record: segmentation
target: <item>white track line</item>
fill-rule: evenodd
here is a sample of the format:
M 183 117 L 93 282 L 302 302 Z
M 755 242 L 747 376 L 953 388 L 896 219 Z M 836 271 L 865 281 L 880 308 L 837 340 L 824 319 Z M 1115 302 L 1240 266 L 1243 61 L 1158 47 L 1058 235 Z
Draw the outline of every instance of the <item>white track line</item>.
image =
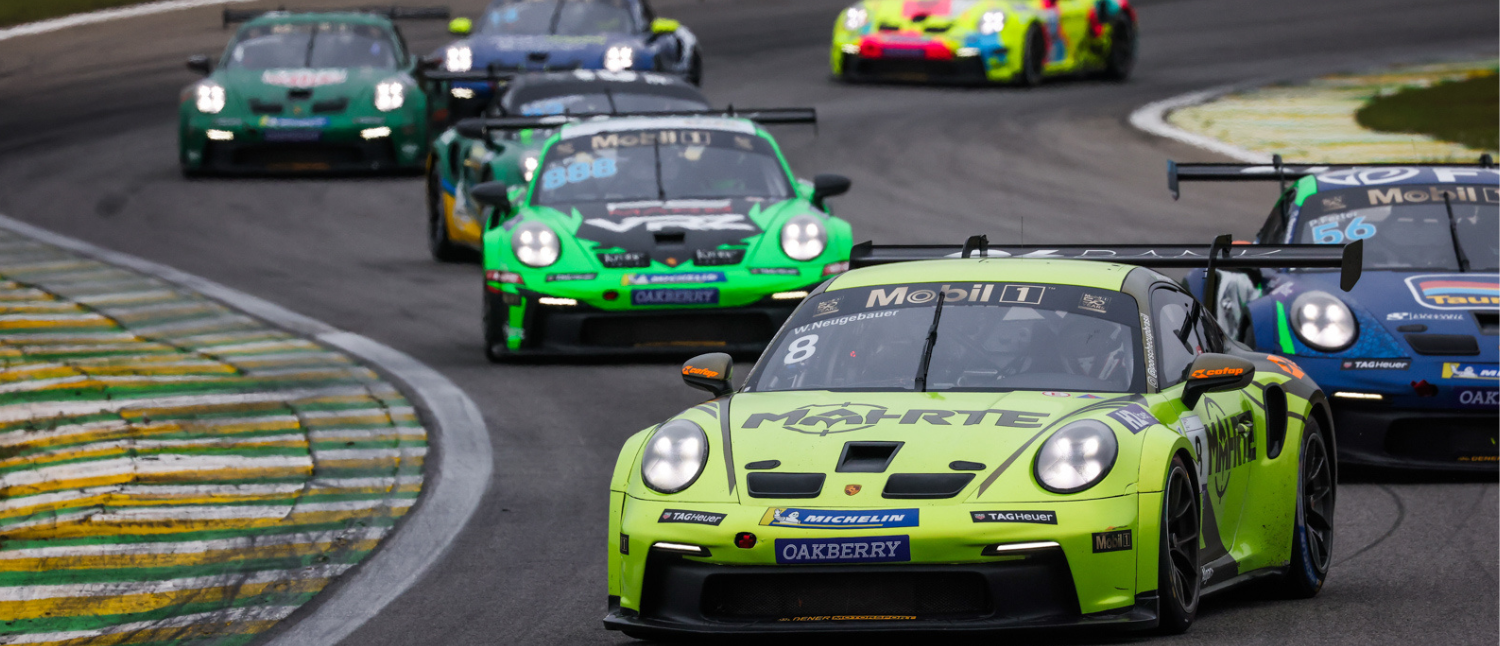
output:
M 414 358 L 357 334 L 343 331 L 265 300 L 173 268 L 99 247 L 0 215 L 1 228 L 96 259 L 162 279 L 226 304 L 280 328 L 306 335 L 321 343 L 355 356 L 399 384 L 424 415 L 436 459 L 428 462 L 429 470 L 418 505 L 402 519 L 395 533 L 342 580 L 311 612 L 278 632 L 265 646 L 298 646 L 308 644 L 334 644 L 341 641 L 416 583 L 448 550 L 452 542 L 477 509 L 491 477 L 493 465 L 492 448 L 487 428 L 476 404 L 451 380 Z
M 1132 126 L 1147 133 L 1171 139 L 1246 163 L 1259 164 L 1271 164 L 1271 156 L 1242 148 L 1174 126 L 1166 121 L 1167 115 L 1176 110 L 1209 102 L 1242 87 L 1237 84 L 1184 94 L 1147 104 L 1132 112 L 1129 119 Z
M 251 0 L 172 0 L 79 14 L 24 24 L 0 30 L 0 41 L 18 37 L 41 34 L 73 27 L 185 9 L 223 4 L 247 2 Z

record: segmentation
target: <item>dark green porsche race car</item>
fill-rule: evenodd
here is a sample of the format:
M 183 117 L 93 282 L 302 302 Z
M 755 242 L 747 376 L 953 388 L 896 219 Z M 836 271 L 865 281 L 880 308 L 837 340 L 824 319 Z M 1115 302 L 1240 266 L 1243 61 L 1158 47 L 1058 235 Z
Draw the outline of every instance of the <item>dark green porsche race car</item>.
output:
M 682 379 L 716 397 L 629 438 L 620 452 L 611 485 L 607 549 L 609 610 L 603 624 L 632 636 L 913 631 L 952 632 L 1057 627 L 1187 630 L 1204 595 L 1267 575 L 1291 598 L 1317 595 L 1332 565 L 1337 471 L 1331 415 L 1325 395 L 1293 362 L 1224 339 L 1204 305 L 1152 267 L 1343 267 L 1346 290 L 1358 279 L 1360 246 L 1274 245 L 1229 250 L 1228 236 L 1214 245 L 1041 246 L 990 248 L 978 237 L 960 247 L 854 247 L 853 270 L 824 282 L 798 307 L 737 390 L 731 386 L 732 361 L 718 352 L 684 363 Z
M 185 88 L 180 101 L 179 154 L 184 174 L 242 172 L 416 170 L 422 168 L 428 147 L 428 103 L 417 77 L 420 65 L 391 21 L 395 19 L 445 19 L 449 12 L 445 8 L 415 9 L 396 8 L 378 11 L 311 13 L 225 11 L 225 24 L 244 22 L 217 63 L 204 55 L 190 58 L 187 66 L 207 77 Z
M 758 124 L 814 122 L 811 108 L 738 112 L 697 112 L 677 116 L 543 117 L 485 120 L 491 129 L 561 128 L 544 146 L 536 172 L 529 183 L 512 187 L 496 181 L 472 188 L 473 199 L 487 208 L 483 237 L 485 352 L 493 360 L 535 353 L 672 352 L 709 348 L 732 352 L 759 352 L 793 308 L 819 282 L 846 269 L 852 240 L 848 223 L 829 214 L 824 200 L 849 190 L 849 179 L 823 174 L 811 182 L 796 180 L 773 138 Z

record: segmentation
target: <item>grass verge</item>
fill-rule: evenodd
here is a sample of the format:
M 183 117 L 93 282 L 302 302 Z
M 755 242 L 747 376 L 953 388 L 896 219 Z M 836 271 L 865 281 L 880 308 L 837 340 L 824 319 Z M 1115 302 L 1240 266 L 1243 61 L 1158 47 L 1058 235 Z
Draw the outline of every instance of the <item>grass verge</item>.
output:
M 143 3 L 149 0 L 6 0 L 0 3 L 0 27 L 5 27 L 68 15 Z
M 1500 77 L 1490 74 L 1462 80 L 1446 82 L 1423 88 L 1408 88 L 1386 96 L 1376 96 L 1355 114 L 1360 126 L 1375 131 L 1395 133 L 1415 133 L 1481 150 L 1493 150 L 1500 146 Z

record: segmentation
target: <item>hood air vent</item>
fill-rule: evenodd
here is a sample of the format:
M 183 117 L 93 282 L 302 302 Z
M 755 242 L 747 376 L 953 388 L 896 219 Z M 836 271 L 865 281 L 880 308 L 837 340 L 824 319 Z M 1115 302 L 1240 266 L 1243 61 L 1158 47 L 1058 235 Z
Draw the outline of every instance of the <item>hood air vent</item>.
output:
M 902 442 L 856 442 L 852 441 L 845 443 L 836 471 L 847 473 L 883 473 L 887 468 L 897 452 L 903 444 Z
M 303 88 L 296 88 L 288 90 L 288 98 L 292 100 L 306 100 L 311 98 L 313 93 L 313 89 Z
M 1493 336 L 1500 335 L 1500 312 L 1486 312 L 1474 311 L 1473 314 L 1482 335 Z
M 280 114 L 284 108 L 283 104 L 279 103 L 271 103 L 263 102 L 254 98 L 250 98 L 249 103 L 251 111 L 256 114 Z
M 976 475 L 972 473 L 955 473 L 953 474 L 893 474 L 889 476 L 882 496 L 889 499 L 943 499 L 956 497 Z
M 1471 356 L 1480 354 L 1480 349 L 1476 339 L 1470 335 L 1432 334 L 1406 334 L 1405 339 L 1415 352 L 1422 355 L 1453 356 Z
M 819 495 L 826 475 L 819 473 L 786 473 L 758 472 L 747 474 L 747 488 L 751 497 L 760 498 L 814 498 Z
M 347 97 L 332 99 L 314 102 L 312 107 L 314 114 L 341 113 L 347 108 L 349 101 Z

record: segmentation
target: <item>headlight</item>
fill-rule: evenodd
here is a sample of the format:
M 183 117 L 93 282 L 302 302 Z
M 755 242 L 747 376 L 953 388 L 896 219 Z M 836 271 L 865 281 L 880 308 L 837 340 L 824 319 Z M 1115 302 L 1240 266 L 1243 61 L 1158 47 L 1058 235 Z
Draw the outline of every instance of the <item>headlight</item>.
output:
M 1005 21 L 1005 14 L 1001 11 L 993 11 L 982 14 L 979 27 L 981 34 L 988 35 L 996 34 L 1000 32 L 1004 29 Z
M 1055 493 L 1074 493 L 1091 487 L 1107 475 L 1117 456 L 1118 446 L 1114 432 L 1102 422 L 1095 420 L 1082 420 L 1068 424 L 1051 436 L 1043 445 L 1038 453 L 1035 468 L 1036 477 L 1043 487 Z
M 815 218 L 806 214 L 792 218 L 781 230 L 781 245 L 785 254 L 793 260 L 804 261 L 818 257 L 827 247 L 827 233 L 823 224 Z
M 1324 352 L 1337 352 L 1351 345 L 1357 334 L 1357 325 L 1350 309 L 1337 297 L 1323 291 L 1309 291 L 1298 296 L 1292 303 L 1292 319 L 1293 329 L 1299 338 L 1313 349 Z
M 708 447 L 706 434 L 700 426 L 690 421 L 679 419 L 668 422 L 659 427 L 646 443 L 642 463 L 642 474 L 645 484 L 653 490 L 667 494 L 676 493 L 690 486 L 702 472 L 708 456 Z
M 868 11 L 862 7 L 855 6 L 848 9 L 845 14 L 843 24 L 845 29 L 851 31 L 858 30 L 865 26 L 868 20 Z
M 514 253 L 522 263 L 535 268 L 546 267 L 556 262 L 560 255 L 560 243 L 556 234 L 547 226 L 538 222 L 527 222 L 518 226 L 512 234 L 511 242 Z
M 222 111 L 226 105 L 226 94 L 223 87 L 215 83 L 206 82 L 198 84 L 196 92 L 196 106 L 199 111 L 206 114 L 216 114 Z
M 452 72 L 460 72 L 469 71 L 472 67 L 473 62 L 472 51 L 467 45 L 459 45 L 457 46 L 449 47 L 446 51 L 444 62 L 446 70 Z
M 376 86 L 374 102 L 375 106 L 379 111 L 388 112 L 401 108 L 404 104 L 405 86 L 399 81 L 392 80 L 381 83 Z
M 529 183 L 533 178 L 539 162 L 538 158 L 534 156 L 526 156 L 522 162 L 524 180 Z
M 615 46 L 609 48 L 606 52 L 604 63 L 605 68 L 610 71 L 620 71 L 630 69 L 634 64 L 634 53 L 632 48 L 628 46 Z

